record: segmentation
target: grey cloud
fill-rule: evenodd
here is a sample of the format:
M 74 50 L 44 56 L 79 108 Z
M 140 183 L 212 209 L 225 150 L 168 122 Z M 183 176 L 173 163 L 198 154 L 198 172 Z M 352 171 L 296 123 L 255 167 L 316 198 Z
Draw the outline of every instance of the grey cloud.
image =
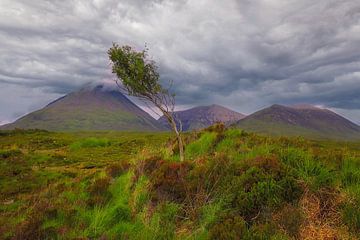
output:
M 179 106 L 217 103 L 225 105 L 242 112 L 249 113 L 273 103 L 290 104 L 300 102 L 317 104 L 333 108 L 340 112 L 346 112 L 347 116 L 358 122 L 359 115 L 355 113 L 360 107 L 360 54 L 358 50 L 360 43 L 360 2 L 353 0 L 286 1 L 240 0 L 209 1 L 141 0 L 46 1 L 4 0 L 0 3 L 0 86 L 17 86 L 23 89 L 39 89 L 35 102 L 46 103 L 47 97 L 63 94 L 89 82 L 112 78 L 106 52 L 113 42 L 132 45 L 139 49 L 143 49 L 145 42 L 150 48 L 150 54 L 158 62 L 163 82 L 173 80 Z M 21 96 L 16 95 L 18 103 L 14 111 L 27 112 Z M 0 117 L 5 119 L 9 110 L 0 108 Z M 0 102 L 6 97 L 0 95 Z M 35 104 L 29 111 L 40 104 Z

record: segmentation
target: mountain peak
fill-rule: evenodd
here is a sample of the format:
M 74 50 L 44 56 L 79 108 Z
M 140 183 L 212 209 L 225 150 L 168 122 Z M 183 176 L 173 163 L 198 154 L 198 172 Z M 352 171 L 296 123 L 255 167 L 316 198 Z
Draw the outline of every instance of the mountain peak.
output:
M 226 124 L 231 124 L 245 117 L 245 115 L 231 110 L 225 107 L 215 104 L 211 104 L 213 105 L 200 106 L 185 110 L 175 112 L 175 116 L 181 121 L 182 125 L 184 131 L 204 128 L 212 125 L 217 122 L 223 122 Z M 164 126 L 168 126 L 166 119 L 162 116 L 158 121 Z
M 155 131 L 164 129 L 161 125 L 146 112 L 132 102 L 113 85 L 104 83 L 98 83 L 94 84 L 87 84 L 79 90 L 62 97 L 52 102 L 43 108 L 27 115 L 10 124 L 3 127 L 7 129 L 19 128 L 30 129 L 36 128 L 54 131 L 65 131 L 108 130 L 125 130 L 134 131 L 151 130 Z
M 94 92 L 101 91 L 105 92 L 120 91 L 119 87 L 118 86 L 115 81 L 109 80 L 101 80 L 103 81 L 91 82 L 86 84 L 81 87 L 77 92 Z
M 241 120 L 236 123 L 237 126 L 246 130 L 273 135 L 287 135 L 302 136 L 320 138 L 347 139 L 360 139 L 360 127 L 347 119 L 329 110 L 303 104 L 295 106 L 286 106 L 275 104 L 269 107 L 252 114 Z

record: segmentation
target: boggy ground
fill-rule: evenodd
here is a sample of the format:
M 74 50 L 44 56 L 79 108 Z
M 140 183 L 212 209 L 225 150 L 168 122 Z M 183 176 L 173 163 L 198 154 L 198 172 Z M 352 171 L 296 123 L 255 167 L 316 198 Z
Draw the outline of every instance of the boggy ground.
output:
M 216 125 L 202 131 L 185 134 L 186 150 L 186 162 L 178 162 L 176 143 L 169 133 L 129 133 L 107 132 L 79 133 L 52 133 L 44 131 L 22 131 L 0 132 L 0 239 L 272 239 L 360 239 L 360 143 L 345 143 L 310 141 L 299 138 L 271 138 L 247 133 L 237 129 L 226 129 L 221 125 Z

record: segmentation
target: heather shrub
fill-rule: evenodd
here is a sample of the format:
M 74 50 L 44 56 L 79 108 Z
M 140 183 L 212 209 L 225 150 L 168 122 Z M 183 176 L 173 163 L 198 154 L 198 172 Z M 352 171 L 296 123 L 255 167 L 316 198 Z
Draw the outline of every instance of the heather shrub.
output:
M 106 171 L 107 175 L 108 175 L 113 178 L 117 177 L 121 175 L 127 171 L 130 167 L 130 163 L 127 161 L 121 161 L 118 163 L 114 163 L 106 167 Z
M 238 168 L 238 174 L 235 173 L 231 178 L 227 178 L 224 191 L 228 193 L 228 203 L 230 207 L 238 210 L 241 215 L 245 220 L 250 221 L 263 218 L 267 219 L 269 218 L 268 213 L 276 209 L 282 204 L 286 202 L 296 202 L 301 195 L 302 191 L 296 180 L 284 167 L 276 158 L 259 157 L 254 159 L 245 161 Z
M 247 227 L 246 223 L 242 217 L 235 214 L 226 214 L 222 216 L 211 226 L 210 225 L 209 235 L 209 239 L 220 240 L 237 240 L 244 239 L 248 233 Z
M 192 167 L 192 164 L 188 162 L 169 162 L 165 161 L 160 164 L 160 166 L 150 174 L 150 183 L 153 194 L 152 195 L 152 201 L 173 201 L 177 203 L 180 203 L 184 201 L 187 195 L 187 191 L 186 187 L 184 183 L 187 175 L 189 171 Z
M 88 205 L 93 207 L 99 205 L 103 205 L 107 203 L 110 199 L 112 195 L 111 194 L 108 189 L 110 185 L 110 178 L 106 177 L 107 178 L 99 178 L 97 179 L 89 186 L 87 190 L 89 193 L 89 197 L 88 202 L 87 200 Z
M 275 223 L 279 225 L 282 230 L 286 232 L 288 236 L 298 239 L 299 237 L 300 229 L 302 224 L 304 220 L 303 214 L 300 209 L 301 208 L 288 204 L 286 204 L 283 208 L 276 212 L 275 213 L 273 218 Z

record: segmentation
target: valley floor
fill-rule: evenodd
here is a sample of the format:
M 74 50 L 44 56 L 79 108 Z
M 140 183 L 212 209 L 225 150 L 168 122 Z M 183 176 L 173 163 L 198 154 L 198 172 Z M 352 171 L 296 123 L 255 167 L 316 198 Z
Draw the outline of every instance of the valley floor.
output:
M 0 132 L 0 239 L 250 239 L 360 239 L 360 143 L 312 141 L 299 138 L 265 137 L 235 129 L 225 129 L 220 124 L 199 132 L 186 133 L 184 137 L 186 144 L 186 161 L 180 163 L 175 140 L 170 133 L 93 132 L 71 133 L 54 133 L 35 130 L 24 131 L 18 130 Z

